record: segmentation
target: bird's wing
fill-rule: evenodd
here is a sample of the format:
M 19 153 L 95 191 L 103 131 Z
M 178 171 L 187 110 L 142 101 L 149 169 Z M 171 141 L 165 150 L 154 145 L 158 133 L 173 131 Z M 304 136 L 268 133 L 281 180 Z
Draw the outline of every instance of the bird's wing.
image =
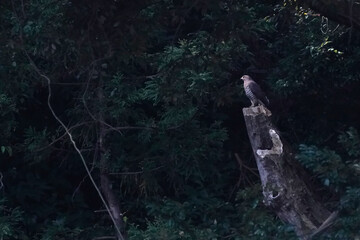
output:
M 255 96 L 257 98 L 263 102 L 265 104 L 269 104 L 269 100 L 267 98 L 265 94 L 260 87 L 256 82 L 251 82 L 249 85 L 249 87 L 251 91 Z
M 261 99 L 265 97 L 265 94 L 264 93 L 258 84 L 254 82 L 251 82 L 249 85 L 249 87 L 252 93 L 259 99 Z

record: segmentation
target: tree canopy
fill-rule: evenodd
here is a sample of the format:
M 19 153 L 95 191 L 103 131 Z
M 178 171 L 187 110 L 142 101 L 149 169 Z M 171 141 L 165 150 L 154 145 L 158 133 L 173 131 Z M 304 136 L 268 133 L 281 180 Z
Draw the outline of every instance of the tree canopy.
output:
M 358 1 L 336 1 L 339 6 L 329 5 L 327 1 L 311 1 L 155 0 L 93 0 L 9 0 L 0 3 L 0 137 L 0 238 L 25 240 L 100 239 L 165 240 L 178 239 L 297 239 L 292 227 L 283 223 L 262 202 L 260 181 L 241 110 L 251 104 L 244 93 L 240 76 L 250 74 L 268 94 L 274 121 L 282 135 L 297 152 L 296 158 L 311 176 L 313 190 L 321 193 L 321 202 L 331 210 L 339 210 L 339 216 L 333 227 L 321 235 L 318 239 L 354 239 L 360 235 L 360 139 L 359 135 L 360 123 L 360 38 Z

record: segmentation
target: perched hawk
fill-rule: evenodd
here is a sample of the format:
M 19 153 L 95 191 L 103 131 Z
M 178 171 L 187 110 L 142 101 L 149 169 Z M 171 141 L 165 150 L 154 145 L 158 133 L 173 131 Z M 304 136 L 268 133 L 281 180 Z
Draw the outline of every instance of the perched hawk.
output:
M 269 105 L 269 101 L 265 94 L 261 89 L 259 85 L 248 75 L 245 75 L 240 78 L 244 81 L 244 88 L 246 96 L 250 99 L 251 103 L 251 107 L 261 104 L 262 105 L 267 106 Z

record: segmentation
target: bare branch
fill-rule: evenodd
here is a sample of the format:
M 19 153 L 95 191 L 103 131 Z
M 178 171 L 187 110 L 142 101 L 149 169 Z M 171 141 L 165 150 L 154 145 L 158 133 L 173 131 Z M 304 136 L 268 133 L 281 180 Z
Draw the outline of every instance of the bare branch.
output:
M 112 236 L 101 236 L 103 237 L 98 237 L 91 239 L 94 240 L 101 240 L 112 239 L 116 239 L 116 237 Z
M 87 103 L 85 99 L 88 90 L 90 79 L 92 78 L 94 70 L 94 68 L 93 68 L 90 73 L 88 79 L 85 89 L 85 90 L 82 96 L 82 101 L 86 110 L 90 116 L 94 121 L 99 122 L 104 125 L 117 132 L 121 135 L 123 135 L 122 132 L 117 129 L 111 125 L 102 120 L 96 118 L 93 113 L 92 113 L 88 107 Z
M 113 173 L 109 173 L 109 175 L 136 175 L 141 174 L 147 172 L 152 172 L 160 169 L 164 167 L 165 166 L 159 166 L 159 167 L 148 170 L 139 171 L 131 172 L 127 172 Z
M 66 136 L 67 136 L 67 135 L 66 131 L 65 133 L 56 139 L 54 140 L 46 146 L 43 147 L 35 150 L 33 151 L 41 151 L 47 148 L 48 148 Z M 85 122 L 74 125 L 68 128 L 70 132 L 73 129 L 86 124 L 91 123 L 90 121 L 86 122 Z
M 92 172 L 95 166 L 95 164 L 98 152 L 98 145 L 96 145 L 93 157 L 93 163 L 92 161 L 90 172 Z M 80 182 L 76 189 L 74 191 L 72 196 L 72 200 L 73 200 L 76 194 L 80 188 L 82 184 L 88 176 L 87 173 Z
M 0 189 L 2 189 L 4 185 L 2 181 L 3 177 L 3 175 L 1 171 L 0 173 Z
M 248 170 L 253 174 L 258 177 L 259 175 L 256 171 L 258 170 L 254 168 L 251 168 L 245 165 L 238 154 L 239 153 L 234 153 L 234 155 L 239 165 L 239 168 L 242 169 L 243 167 Z
M 51 82 L 50 78 L 41 72 L 35 64 L 25 49 L 24 50 L 25 54 L 27 57 L 31 65 L 37 73 L 40 76 L 46 80 L 48 84 L 48 94 L 47 103 L 50 110 L 52 114 L 57 121 L 64 129 L 69 137 L 70 140 L 74 148 L 78 154 L 90 179 L 100 198 L 108 212 L 109 215 L 113 223 L 118 235 L 120 238 L 120 240 L 124 240 L 124 238 L 119 228 L 118 227 L 109 207 L 104 198 L 100 190 L 91 174 L 91 172 L 86 163 L 85 159 L 73 138 L 73 137 L 70 131 L 62 121 L 57 115 L 54 110 L 51 104 L 52 89 L 51 88 Z

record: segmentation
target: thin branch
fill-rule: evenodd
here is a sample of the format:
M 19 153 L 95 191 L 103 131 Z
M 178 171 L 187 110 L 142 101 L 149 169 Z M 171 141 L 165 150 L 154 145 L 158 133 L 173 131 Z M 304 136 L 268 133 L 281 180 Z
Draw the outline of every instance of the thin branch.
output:
M 124 130 L 154 130 L 157 128 L 151 127 L 142 127 L 130 126 L 126 126 L 124 127 L 113 127 L 109 129 L 106 130 L 106 132 L 113 130 L 113 131 Z
M 122 127 L 112 127 L 105 131 L 109 131 L 114 130 L 114 131 L 119 130 L 152 130 L 161 129 L 158 127 L 150 127 L 132 126 L 126 126 Z M 194 117 L 197 114 L 195 113 L 191 118 L 185 121 L 180 123 L 177 125 L 166 128 L 164 130 L 168 131 L 169 130 L 174 130 L 179 128 L 183 126 L 187 123 L 191 121 Z
M 349 34 L 348 45 L 350 45 L 352 36 L 353 28 L 353 8 L 354 0 L 350 0 L 349 9 L 350 15 L 349 13 L 350 29 Z
M 85 72 L 89 70 L 90 72 L 86 85 L 85 90 L 82 96 L 82 101 L 86 110 L 90 116 L 94 121 L 99 122 L 104 125 L 113 130 L 117 132 L 121 135 L 123 135 L 121 132 L 111 125 L 106 122 L 96 118 L 87 105 L 87 103 L 85 99 L 90 83 L 90 81 L 92 78 L 94 73 L 94 69 L 96 65 L 96 64 L 112 57 L 113 55 L 112 47 L 110 43 L 108 45 L 108 51 L 103 58 L 94 59 L 94 54 L 92 51 L 93 60 L 90 64 L 87 70 L 85 70 Z M 92 45 L 90 39 L 89 42 L 90 46 Z M 106 36 L 105 36 L 106 38 L 108 37 Z M 92 68 L 91 70 L 89 69 Z
M 101 237 L 96 237 L 91 240 L 101 240 L 112 239 L 116 239 L 116 237 L 112 236 L 105 236 Z
M 101 120 L 96 118 L 92 112 L 90 110 L 87 105 L 87 103 L 85 99 L 85 97 L 87 93 L 90 81 L 93 75 L 94 69 L 92 69 L 89 75 L 88 80 L 86 85 L 85 90 L 82 96 L 82 101 L 86 110 L 90 116 L 93 120 L 99 122 L 113 130 L 117 132 L 121 135 L 123 135 L 121 131 L 117 130 L 116 128 L 109 124 L 104 121 Z
M 96 144 L 93 157 L 93 161 L 91 165 L 90 174 L 94 169 L 96 160 L 98 152 L 98 145 Z M 76 194 L 85 180 L 88 176 L 87 173 L 80 182 L 77 187 L 74 191 L 72 196 L 72 200 L 73 200 Z
M 256 169 L 255 168 L 251 168 L 245 165 L 238 154 L 239 153 L 234 153 L 234 155 L 239 165 L 239 168 L 240 174 L 239 178 L 237 182 L 233 188 L 229 196 L 229 200 L 233 195 L 236 189 L 240 186 L 241 182 L 245 182 L 245 180 L 248 184 L 252 185 L 252 183 L 249 178 L 246 174 L 243 174 L 243 168 L 247 169 L 249 171 L 256 176 L 258 177 L 260 176 L 256 173 Z
M 101 209 L 99 210 L 95 210 L 94 213 L 100 213 L 107 212 L 107 210 L 105 209 Z
M 248 170 L 256 176 L 259 177 L 259 175 L 256 171 L 256 168 L 251 168 L 245 165 L 239 156 L 238 153 L 234 153 L 234 155 L 239 165 L 240 170 L 243 167 Z
M 2 189 L 4 185 L 2 181 L 3 177 L 3 175 L 1 171 L 0 173 L 0 189 Z
M 58 82 L 56 83 L 50 83 L 53 85 L 57 85 L 72 86 L 83 85 L 86 83 L 82 82 L 67 82 L 61 83 L 63 82 Z
M 109 173 L 109 175 L 136 175 L 144 173 L 151 172 L 158 170 L 164 167 L 165 166 L 159 166 L 159 167 L 148 170 L 139 171 L 131 172 L 127 172 L 113 173 Z
M 54 140 L 46 146 L 43 147 L 38 149 L 34 150 L 36 152 L 44 150 L 47 148 L 48 148 L 66 136 L 67 136 L 67 135 L 66 131 L 65 133 L 56 139 Z M 86 122 L 85 122 L 74 125 L 68 128 L 70 132 L 73 129 L 86 124 L 91 123 L 90 121 Z
M 91 174 L 91 172 L 86 163 L 85 159 L 77 145 L 68 127 L 64 123 L 58 116 L 54 110 L 51 104 L 52 91 L 50 78 L 41 72 L 32 59 L 28 53 L 24 46 L 24 42 L 22 36 L 22 32 L 20 29 L 20 35 L 19 37 L 22 44 L 22 48 L 30 64 L 39 76 L 46 80 L 48 87 L 48 92 L 47 103 L 48 107 L 56 121 L 62 126 L 69 138 L 74 148 L 78 154 L 87 173 L 98 195 L 105 207 L 112 221 L 117 233 L 120 240 L 125 240 L 118 226 L 117 225 L 114 217 L 100 190 Z M 17 15 L 14 6 L 14 2 L 11 0 L 18 22 L 21 23 L 21 19 Z
M 91 181 L 98 194 L 108 213 L 120 238 L 120 240 L 124 240 L 124 238 L 120 230 L 116 224 L 116 222 L 113 215 L 112 214 L 110 209 L 103 196 L 92 175 L 91 174 L 90 170 L 87 165 L 85 159 L 73 138 L 72 134 L 66 126 L 62 121 L 57 115 L 54 110 L 51 104 L 52 89 L 51 88 L 51 82 L 50 78 L 41 72 L 35 64 L 25 49 L 24 50 L 24 51 L 31 65 L 38 74 L 40 76 L 46 80 L 48 84 L 48 94 L 47 103 L 50 110 L 53 116 L 64 129 L 69 137 L 70 140 L 74 148 L 78 154 Z

